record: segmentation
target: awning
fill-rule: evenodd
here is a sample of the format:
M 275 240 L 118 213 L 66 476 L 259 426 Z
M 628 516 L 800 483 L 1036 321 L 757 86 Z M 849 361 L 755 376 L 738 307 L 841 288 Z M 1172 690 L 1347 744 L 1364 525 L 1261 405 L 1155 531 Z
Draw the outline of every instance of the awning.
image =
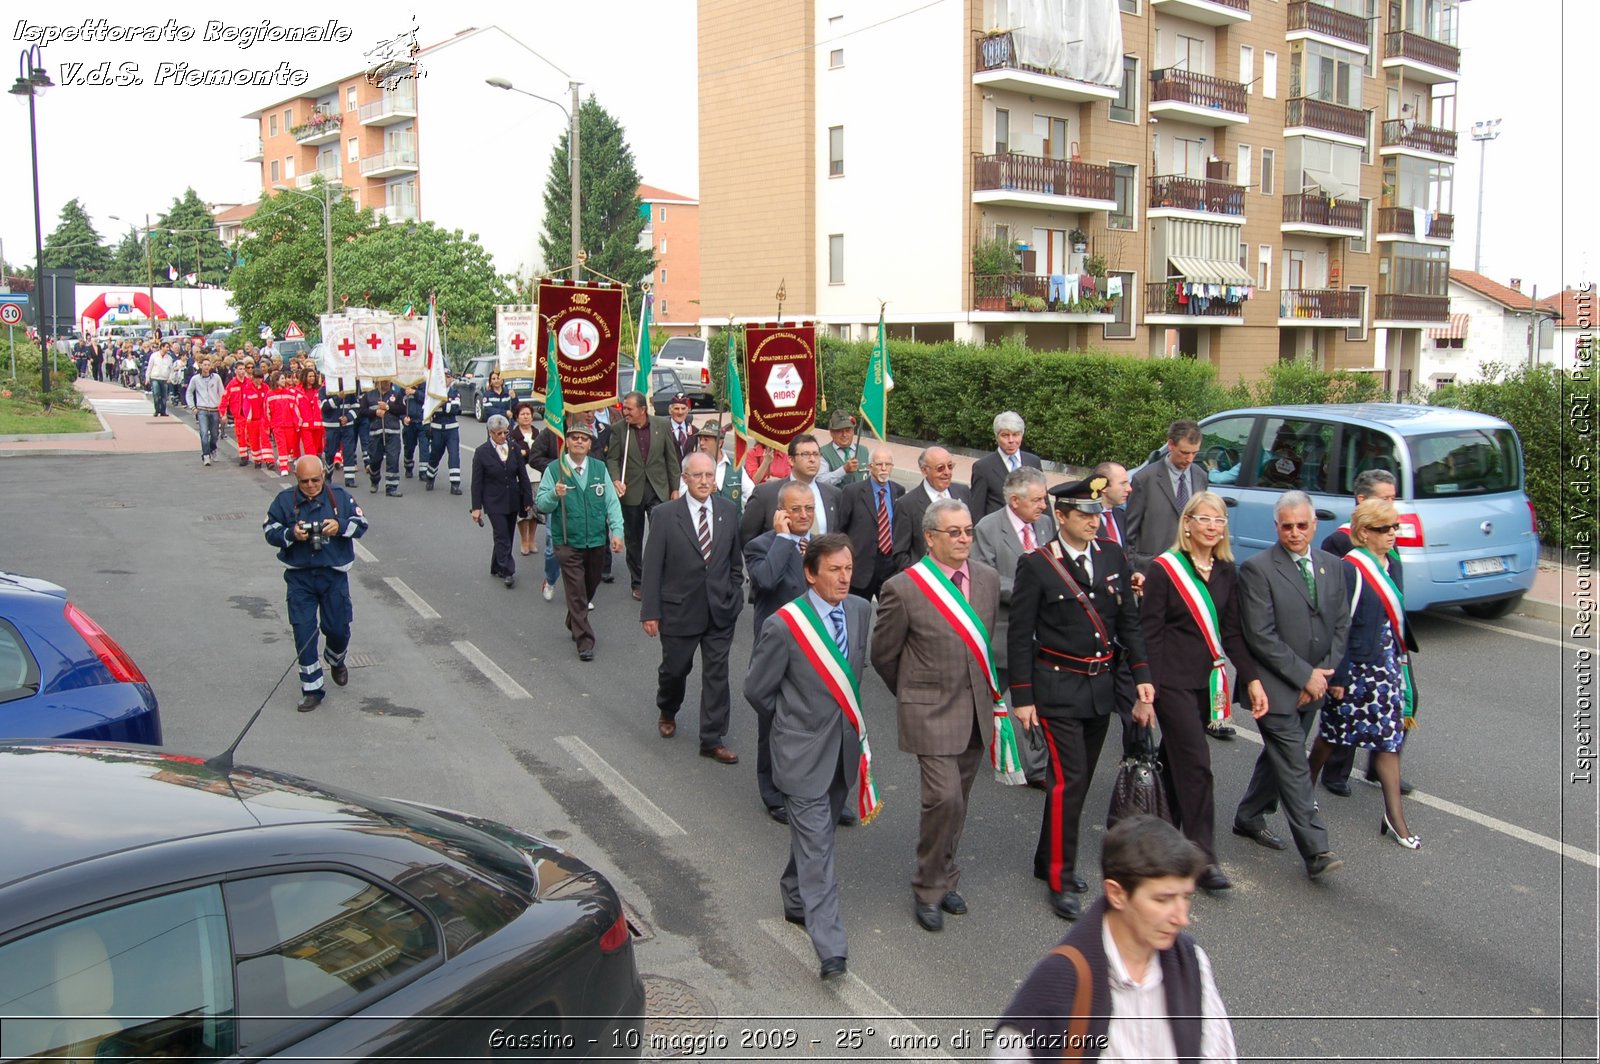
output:
M 1331 172 L 1310 167 L 1303 167 L 1304 176 L 1312 180 L 1325 194 L 1334 199 L 1348 199 L 1357 195 L 1358 189 Z
M 1466 339 L 1469 321 L 1469 315 L 1465 313 L 1451 313 L 1449 317 L 1449 323 L 1447 327 L 1427 330 L 1427 338 L 1432 339 Z
M 1173 272 L 1192 282 L 1231 285 L 1254 285 L 1255 279 L 1234 261 L 1173 256 L 1168 259 Z

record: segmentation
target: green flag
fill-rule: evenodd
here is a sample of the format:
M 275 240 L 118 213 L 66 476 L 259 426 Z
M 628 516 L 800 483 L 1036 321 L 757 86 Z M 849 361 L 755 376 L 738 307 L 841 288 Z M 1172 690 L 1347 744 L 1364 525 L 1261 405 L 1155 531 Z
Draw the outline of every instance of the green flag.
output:
M 547 426 L 560 436 L 565 436 L 564 404 L 557 364 L 557 355 L 555 331 L 552 327 L 549 332 L 546 361 L 546 395 L 544 407 L 544 419 Z
M 730 324 L 727 336 L 726 388 L 731 418 L 731 427 L 736 436 L 735 447 L 735 462 L 742 465 L 747 433 L 746 408 L 739 372 L 734 333 Z
M 653 297 L 646 293 L 641 314 L 636 360 L 636 373 L 632 389 L 647 396 L 651 394 L 650 380 L 652 365 L 652 357 L 650 335 L 651 316 L 650 309 Z
M 894 385 L 891 372 L 883 312 L 880 308 L 877 340 L 868 366 L 861 403 L 862 416 L 871 432 L 880 439 L 886 440 L 887 409 L 888 393 L 893 390 Z

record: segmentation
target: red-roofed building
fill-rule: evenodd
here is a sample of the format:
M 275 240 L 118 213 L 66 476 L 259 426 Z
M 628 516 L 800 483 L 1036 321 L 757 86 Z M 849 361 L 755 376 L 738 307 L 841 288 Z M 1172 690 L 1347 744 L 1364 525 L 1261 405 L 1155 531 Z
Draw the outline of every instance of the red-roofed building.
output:
M 212 204 L 212 212 L 219 239 L 225 248 L 231 248 L 235 243 L 243 238 L 243 225 L 251 218 L 258 208 L 257 202 L 242 204 Z
M 700 290 L 699 206 L 698 200 L 641 183 L 638 190 L 643 207 L 648 209 L 648 219 L 639 239 L 641 247 L 653 246 L 656 263 L 655 273 L 651 280 L 655 299 L 653 319 L 656 325 L 675 335 L 698 335 L 701 315 Z
M 1536 306 L 1531 292 L 1524 292 L 1519 278 L 1506 285 L 1479 273 L 1452 268 L 1449 274 L 1450 317 L 1448 323 L 1427 330 L 1422 341 L 1418 386 L 1431 389 L 1448 382 L 1480 379 L 1485 363 L 1500 363 L 1514 366 L 1529 363 L 1534 324 L 1551 322 L 1561 313 L 1556 300 L 1539 299 Z M 1540 362 L 1551 362 L 1555 356 L 1553 327 L 1543 323 L 1538 354 Z
M 1594 282 L 1581 282 L 1577 288 L 1568 288 L 1551 300 L 1559 316 L 1554 330 L 1553 357 L 1564 370 L 1573 370 L 1581 366 L 1593 367 L 1596 355 L 1597 311 L 1597 299 L 1600 295 Z

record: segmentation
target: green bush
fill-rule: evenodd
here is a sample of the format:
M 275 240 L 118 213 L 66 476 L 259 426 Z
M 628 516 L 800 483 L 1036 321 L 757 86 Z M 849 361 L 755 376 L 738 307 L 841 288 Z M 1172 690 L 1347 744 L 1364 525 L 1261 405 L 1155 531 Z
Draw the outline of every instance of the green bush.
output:
M 32 394 L 37 394 L 40 381 L 41 352 L 36 341 L 29 341 L 21 329 L 15 331 L 14 347 L 7 342 L 5 330 L 0 330 L 0 380 L 5 380 L 5 386 L 14 390 L 14 383 L 32 389 Z M 56 354 L 53 360 L 51 377 L 53 394 L 63 388 L 71 393 L 71 383 L 76 377 L 75 364 L 70 356 Z M 16 382 L 11 381 L 13 351 L 15 356 Z

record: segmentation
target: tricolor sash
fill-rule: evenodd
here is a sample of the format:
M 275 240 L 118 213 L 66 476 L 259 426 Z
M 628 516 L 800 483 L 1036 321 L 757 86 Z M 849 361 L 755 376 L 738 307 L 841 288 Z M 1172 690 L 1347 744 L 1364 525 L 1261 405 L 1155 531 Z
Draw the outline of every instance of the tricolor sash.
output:
M 989 633 L 967 599 L 942 572 L 930 555 L 905 571 L 934 607 L 950 624 L 985 673 L 993 704 L 993 736 L 989 753 L 996 780 L 1002 784 L 1017 785 L 1027 783 L 1016 739 L 991 656 Z
M 845 657 L 841 654 L 831 633 L 806 597 L 802 596 L 780 608 L 777 612 L 792 633 L 797 643 L 835 700 L 850 726 L 857 731 L 860 743 L 858 814 L 863 825 L 871 822 L 883 808 L 871 772 L 871 756 L 866 725 L 859 701 L 859 682 Z
M 1373 553 L 1365 547 L 1357 547 L 1344 558 L 1359 573 L 1355 599 L 1359 598 L 1362 583 L 1371 586 L 1379 599 L 1388 617 L 1396 645 L 1396 653 L 1401 672 L 1403 715 L 1407 729 L 1415 725 L 1415 703 L 1413 679 L 1405 639 L 1403 595 Z
M 1231 714 L 1225 657 L 1220 634 L 1220 620 L 1206 583 L 1198 577 L 1188 556 L 1175 548 L 1157 557 L 1154 562 L 1166 571 L 1199 628 L 1214 660 L 1209 678 L 1210 720 L 1214 722 L 1226 720 Z

